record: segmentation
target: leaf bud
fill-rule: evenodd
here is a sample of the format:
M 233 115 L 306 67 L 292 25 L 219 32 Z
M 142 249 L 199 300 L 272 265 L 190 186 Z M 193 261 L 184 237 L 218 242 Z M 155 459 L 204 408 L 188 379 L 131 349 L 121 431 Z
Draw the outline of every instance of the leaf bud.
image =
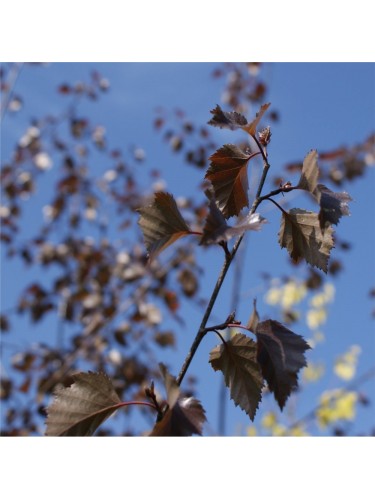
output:
M 259 142 L 264 146 L 267 146 L 270 142 L 272 133 L 271 135 L 271 131 L 269 126 L 268 126 L 260 131 L 258 134 L 259 138 Z
M 227 318 L 225 322 L 225 323 L 229 324 L 233 324 L 236 321 L 235 318 L 236 311 L 235 311 L 231 313 L 230 313 Z

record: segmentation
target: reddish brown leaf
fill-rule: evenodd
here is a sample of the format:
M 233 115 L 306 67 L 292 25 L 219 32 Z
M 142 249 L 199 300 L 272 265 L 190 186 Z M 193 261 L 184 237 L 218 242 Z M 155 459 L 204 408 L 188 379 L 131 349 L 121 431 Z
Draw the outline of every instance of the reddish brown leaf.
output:
M 227 144 L 215 152 L 210 158 L 211 164 L 205 176 L 212 184 L 217 205 L 226 219 L 234 215 L 238 215 L 243 207 L 248 206 L 248 186 L 247 165 L 250 159 L 260 153 L 245 152 L 235 145 Z
M 97 428 L 112 414 L 118 409 L 118 406 L 121 402 L 114 388 L 110 379 L 103 373 L 97 373 L 89 372 L 87 373 L 80 373 L 73 376 L 74 382 L 70 387 L 57 390 L 55 394 L 55 398 L 53 402 L 47 410 L 46 431 L 46 436 L 89 436 L 93 435 Z
M 263 376 L 280 407 L 282 411 L 286 401 L 291 393 L 298 385 L 298 372 L 306 363 L 304 352 L 311 348 L 302 337 L 289 330 L 277 321 L 272 320 L 268 320 L 258 324 L 255 332 L 258 340 L 258 346 L 257 359 L 261 367 Z
M 160 346 L 164 348 L 165 347 L 174 347 L 176 343 L 174 333 L 171 331 L 168 331 L 164 332 L 159 332 L 155 333 L 154 338 L 156 343 Z
M 10 325 L 8 317 L 4 314 L 0 314 L 0 330 L 4 332 L 6 332 L 10 330 Z
M 258 312 L 256 308 L 256 299 L 254 299 L 253 306 L 253 310 L 251 315 L 246 326 L 251 332 L 255 333 L 258 325 L 259 323 L 259 316 Z
M 235 112 L 224 112 L 218 104 L 215 109 L 211 110 L 213 117 L 208 123 L 208 124 L 222 128 L 226 128 L 231 130 L 242 129 L 254 137 L 256 134 L 256 130 L 259 123 L 264 114 L 269 107 L 271 103 L 266 103 L 260 107 L 259 111 L 256 115 L 255 119 L 248 123 L 246 118 L 242 114 Z
M 185 397 L 179 399 L 173 407 L 168 409 L 161 421 L 157 422 L 150 435 L 154 437 L 159 436 L 172 436 L 176 437 L 181 436 L 191 436 L 195 434 L 201 435 L 204 422 L 206 421 L 205 412 L 200 402 L 192 397 Z
M 305 158 L 303 162 L 302 170 L 301 175 L 299 182 L 297 186 L 299 188 L 313 193 L 316 188 L 319 175 L 319 169 L 317 161 L 318 157 L 318 154 L 316 150 L 311 150 Z
M 168 408 L 161 420 L 157 422 L 149 436 L 191 436 L 195 434 L 201 435 L 204 422 L 206 421 L 205 412 L 200 402 L 192 397 L 182 397 L 180 393 L 180 389 L 174 377 L 171 376 L 164 365 L 160 363 L 160 368 L 162 372 L 167 393 Z
M 210 112 L 213 116 L 208 123 L 210 125 L 222 128 L 226 128 L 231 130 L 235 130 L 241 128 L 247 124 L 247 120 L 242 114 L 235 112 L 224 112 L 218 104 L 215 109 L 211 110 Z
M 260 401 L 263 384 L 263 379 L 257 359 L 257 346 L 255 342 L 245 335 L 241 334 L 236 334 L 228 341 L 215 347 L 211 352 L 209 361 L 215 371 L 220 370 L 224 375 L 225 384 L 230 390 L 230 395 L 236 406 L 240 406 L 249 416 L 253 420 Z
M 256 130 L 259 123 L 265 112 L 266 112 L 270 105 L 270 103 L 266 103 L 261 106 L 259 111 L 256 114 L 256 116 L 254 120 L 247 124 L 242 127 L 245 131 L 249 133 L 254 138 L 256 134 Z
M 199 287 L 199 283 L 197 278 L 195 274 L 191 270 L 187 269 L 183 269 L 178 276 L 178 280 L 181 285 L 182 291 L 187 297 L 193 297 L 196 293 Z
M 335 193 L 325 186 L 320 184 L 315 188 L 314 194 L 320 206 L 319 219 L 321 229 L 324 230 L 329 224 L 333 224 L 337 225 L 341 217 L 350 215 L 348 204 L 352 199 L 349 194 L 345 192 Z
M 323 234 L 321 230 L 318 214 L 295 208 L 288 212 L 283 212 L 279 234 L 279 243 L 282 248 L 286 248 L 293 261 L 296 262 L 303 258 L 311 265 L 317 267 L 327 273 L 330 253 L 334 245 L 333 238 L 333 230 L 330 225 Z
M 70 86 L 67 84 L 61 84 L 58 88 L 58 92 L 64 95 L 70 94 L 72 90 Z
M 159 192 L 155 194 L 153 204 L 139 209 L 140 217 L 138 222 L 140 226 L 144 236 L 145 245 L 149 253 L 150 257 L 154 257 L 171 244 L 181 237 L 190 234 L 190 230 L 178 209 L 177 205 L 172 195 L 168 193 Z
M 321 231 L 324 231 L 329 224 L 338 224 L 340 218 L 344 215 L 350 215 L 348 206 L 348 202 L 352 200 L 349 194 L 345 192 L 337 193 L 333 192 L 325 186 L 317 183 L 319 176 L 319 169 L 317 161 L 318 157 L 318 154 L 316 150 L 312 150 L 304 159 L 301 175 L 297 188 L 305 190 L 313 194 L 320 206 L 319 219 Z

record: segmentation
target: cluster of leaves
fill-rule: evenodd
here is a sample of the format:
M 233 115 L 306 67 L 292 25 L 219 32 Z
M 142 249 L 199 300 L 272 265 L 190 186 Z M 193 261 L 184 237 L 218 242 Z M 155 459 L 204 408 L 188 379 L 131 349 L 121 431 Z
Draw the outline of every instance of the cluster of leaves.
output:
M 183 111 L 179 109 L 174 110 L 172 113 L 162 108 L 158 108 L 156 112 L 156 116 L 153 124 L 156 131 L 162 133 L 162 138 L 170 147 L 173 152 L 183 155 L 184 160 L 187 164 L 201 169 L 206 167 L 208 158 L 210 154 L 216 147 L 209 130 L 206 126 L 201 126 L 197 127 L 190 119 L 188 119 Z
M 261 153 L 268 168 L 267 149 L 271 135 L 268 127 L 257 134 L 257 126 L 270 105 L 266 104 L 261 107 L 254 120 L 250 122 L 241 114 L 236 112 L 225 112 L 218 106 L 211 112 L 213 116 L 208 124 L 233 130 L 241 129 L 248 133 L 257 143 L 260 152 L 245 151 L 232 144 L 226 144 L 210 157 L 211 163 L 205 177 L 210 183 L 212 190 L 208 191 L 209 209 L 202 232 L 191 230 L 181 214 L 171 193 L 157 192 L 151 204 L 139 209 L 139 222 L 150 258 L 155 258 L 160 252 L 180 238 L 192 234 L 200 235 L 200 244 L 222 244 L 228 263 L 234 255 L 229 252 L 227 241 L 233 236 L 241 236 L 246 230 L 259 229 L 264 221 L 255 209 L 262 201 L 282 192 L 287 192 L 293 189 L 290 182 L 279 190 L 261 198 L 259 194 L 251 211 L 234 226 L 229 226 L 225 220 L 233 216 L 239 216 L 242 209 L 249 206 L 247 168 L 250 160 Z M 231 397 L 253 420 L 262 396 L 262 389 L 265 382 L 282 410 L 293 389 L 297 387 L 299 370 L 307 364 L 304 353 L 309 347 L 305 340 L 274 320 L 261 321 L 255 308 L 250 320 L 245 328 L 255 334 L 257 342 L 243 334 L 237 334 L 222 343 L 210 352 L 210 362 L 214 370 L 223 371 L 225 383 L 230 389 Z M 283 210 L 279 244 L 287 248 L 292 258 L 298 260 L 303 257 L 307 262 L 326 271 L 329 254 L 333 245 L 331 223 L 337 223 L 342 215 L 349 215 L 347 203 L 351 198 L 345 193 L 333 193 L 324 186 L 318 184 L 317 151 L 313 151 L 305 158 L 300 179 L 296 187 L 314 194 L 320 205 L 320 214 L 295 209 L 287 213 Z M 228 319 L 225 324 L 205 329 L 205 333 L 218 330 L 230 326 L 231 321 L 238 325 L 232 317 Z M 163 421 L 167 416 L 163 414 L 157 426 L 179 434 Z M 58 414 L 59 407 L 56 403 L 52 415 Z M 204 411 L 199 402 L 202 417 Z
M 262 74 L 263 64 L 258 62 L 242 63 L 235 63 L 232 62 L 219 65 L 213 70 L 213 77 L 216 79 L 225 78 L 226 84 L 221 96 L 221 100 L 230 108 L 238 112 L 245 113 L 249 112 L 249 104 L 259 104 L 265 101 L 268 89 L 266 81 Z M 270 120 L 274 121 L 278 121 L 278 112 L 272 111 L 269 115 Z
M 262 391 L 265 381 L 282 411 L 290 394 L 297 386 L 297 374 L 306 363 L 304 353 L 309 347 L 304 339 L 274 320 L 261 321 L 255 308 L 247 325 L 243 326 L 231 317 L 222 325 L 210 327 L 207 331 L 216 331 L 224 342 L 211 350 L 209 361 L 214 370 L 222 372 L 234 403 L 247 413 L 253 421 L 262 396 Z M 54 401 L 48 410 L 47 425 L 47 435 L 92 435 L 103 421 L 121 407 L 133 405 L 149 405 L 157 412 L 157 421 L 149 436 L 184 436 L 202 433 L 202 428 L 205 421 L 205 412 L 200 402 L 194 398 L 181 395 L 180 387 L 175 378 L 171 376 L 165 367 L 161 365 L 167 396 L 166 401 L 158 402 L 152 386 L 144 391 L 153 404 L 142 401 L 121 402 L 109 378 L 104 373 L 83 373 L 76 375 L 72 386 L 56 392 Z M 244 334 L 236 333 L 229 341 L 224 341 L 217 329 L 231 327 L 241 327 L 255 334 L 256 342 Z
M 294 189 L 303 190 L 311 194 L 320 207 L 319 213 L 294 208 L 287 212 L 277 205 L 282 212 L 282 217 L 279 235 L 280 247 L 286 248 L 292 259 L 296 263 L 302 259 L 327 273 L 330 253 L 334 245 L 332 225 L 337 225 L 341 217 L 349 214 L 348 202 L 352 199 L 346 192 L 335 193 L 324 185 L 319 183 L 318 152 L 313 150 L 304 159 L 301 175 L 298 183 L 294 188 L 290 182 L 286 183 L 279 189 L 262 198 L 269 199 L 281 192 L 288 192 Z M 232 144 L 226 144 L 210 157 L 210 164 L 205 177 L 211 183 L 213 191 L 213 199 L 203 232 L 201 243 L 216 243 L 227 240 L 232 236 L 252 227 L 253 220 L 242 223 L 238 232 L 227 226 L 225 219 L 239 215 L 242 209 L 249 206 L 247 168 L 250 160 L 261 153 L 242 149 Z M 146 245 L 151 254 L 155 254 L 182 236 L 194 233 L 183 220 L 171 195 L 167 193 L 159 193 L 155 198 L 153 204 L 142 210 L 140 224 L 144 232 Z M 232 130 L 242 129 L 255 139 L 257 125 L 268 108 L 268 104 L 262 106 L 256 118 L 250 124 L 242 114 L 235 112 L 223 112 L 219 105 L 212 111 L 213 117 L 209 122 L 211 125 Z M 266 137 L 270 130 L 265 129 L 259 139 L 267 142 Z
M 287 212 L 277 205 L 283 213 L 279 235 L 279 242 L 282 248 L 286 248 L 294 262 L 304 259 L 313 266 L 327 272 L 329 255 L 334 245 L 332 225 L 337 225 L 342 215 L 349 215 L 348 202 L 352 199 L 346 192 L 336 193 L 322 184 L 318 184 L 319 172 L 317 151 L 313 150 L 306 157 L 303 163 L 301 175 L 298 184 L 294 187 L 288 182 L 278 190 L 262 198 L 268 199 L 281 192 L 288 192 L 294 189 L 304 190 L 312 195 L 321 208 L 317 213 L 295 208 Z M 224 241 L 238 232 L 229 231 L 225 221 L 232 216 L 238 216 L 243 208 L 249 207 L 247 169 L 249 161 L 260 153 L 242 149 L 232 144 L 226 144 L 209 157 L 211 162 L 205 177 L 211 183 L 213 191 L 213 199 L 203 232 L 201 243 Z M 144 232 L 146 245 L 150 253 L 154 254 L 169 245 L 182 236 L 193 233 L 184 221 L 169 193 L 161 193 L 156 196 L 152 205 L 142 210 L 140 224 Z M 219 105 L 211 112 L 213 116 L 209 123 L 211 125 L 232 130 L 242 129 L 255 139 L 257 125 L 270 105 L 262 105 L 256 118 L 249 123 L 242 114 L 235 112 L 223 112 Z M 260 136 L 263 146 L 267 145 L 269 130 L 265 129 Z M 251 220 L 241 224 L 240 230 L 253 229 Z
M 274 396 L 281 410 L 283 409 L 287 400 L 291 393 L 298 385 L 298 372 L 306 363 L 304 352 L 310 348 L 305 340 L 275 320 L 259 321 L 259 316 L 255 308 L 248 323 L 244 328 L 254 333 L 256 342 L 244 334 L 236 333 L 228 340 L 213 349 L 210 354 L 210 362 L 214 370 L 219 370 L 223 372 L 226 386 L 230 388 L 230 394 L 236 405 L 240 406 L 253 420 L 262 396 L 262 389 L 266 381 L 269 390 Z
M 249 204 L 247 189 L 247 168 L 255 155 L 241 144 L 218 147 L 207 127 L 197 126 L 180 111 L 175 114 L 177 130 L 168 124 L 169 115 L 162 110 L 154 123 L 156 130 L 165 130 L 164 137 L 176 153 L 184 153 L 183 161 L 200 169 L 208 167 L 205 180 L 209 183 L 208 201 L 199 202 L 193 197 L 185 199 L 184 207 L 194 213 L 195 223 L 186 222 L 179 211 L 181 204 L 168 193 L 149 193 L 134 174 L 137 165 L 145 160 L 144 150 L 137 148 L 126 154 L 111 146 L 104 127 L 91 121 L 80 109 L 82 99 L 97 100 L 109 90 L 109 81 L 94 71 L 87 82 L 63 83 L 56 90 L 64 108 L 60 114 L 33 119 L 1 170 L 2 204 L 0 208 L 2 242 L 7 258 L 18 259 L 28 270 L 35 271 L 29 283 L 22 282 L 23 288 L 14 307 L 1 311 L 2 349 L 13 353 L 1 376 L 1 396 L 3 412 L 2 433 L 12 435 L 40 434 L 45 410 L 56 387 L 62 391 L 74 382 L 74 374 L 83 370 L 108 373 L 120 401 L 144 399 L 144 386 L 161 376 L 155 361 L 155 351 L 176 345 L 175 330 L 163 328 L 162 315 L 165 311 L 182 324 L 178 312 L 182 299 L 202 303 L 198 297 L 200 269 L 195 258 L 195 245 L 187 238 L 183 247 L 176 246 L 170 252 L 167 266 L 155 261 L 158 253 L 180 237 L 190 234 L 197 236 L 202 245 L 220 244 L 228 253 L 227 242 L 249 229 L 260 229 L 265 220 L 257 213 L 240 214 Z M 291 230 L 292 251 L 299 263 L 311 252 L 310 260 L 323 265 L 332 225 L 346 212 L 348 198 L 340 198 L 317 188 L 314 196 L 311 178 L 307 187 L 298 187 L 312 194 L 322 208 L 317 227 L 296 214 L 286 217 L 286 232 Z M 237 129 L 251 125 L 237 116 L 253 103 L 263 102 L 268 88 L 261 78 L 261 64 L 223 64 L 212 76 L 226 80 L 225 101 L 238 114 L 226 113 L 217 108 L 212 119 L 220 126 Z M 371 137 L 362 144 L 320 154 L 320 180 L 332 180 L 338 185 L 364 174 L 375 138 Z M 56 327 L 46 341 L 29 343 L 24 349 L 17 346 L 5 337 L 15 329 L 14 314 L 30 320 L 40 330 L 44 328 L 46 318 L 53 319 Z M 9 95 L 6 112 L 20 111 L 28 97 L 12 94 L 12 80 L 19 70 L 19 64 L 1 67 L 1 90 Z M 134 239 L 132 229 L 137 220 L 134 210 L 140 207 L 140 219 L 151 225 L 146 240 L 147 250 L 154 258 L 149 261 L 143 247 Z M 24 223 L 30 204 L 42 204 L 45 221 L 32 235 Z M 324 276 L 310 268 L 306 280 L 307 287 L 316 288 L 323 285 Z M 286 166 L 287 174 L 305 169 L 308 179 L 311 159 L 302 163 Z M 313 235 L 325 234 L 320 245 L 305 241 L 310 230 Z M 150 176 L 156 190 L 161 173 L 152 169 Z M 160 232 L 156 232 L 153 217 L 161 217 Z M 105 165 L 106 170 L 98 173 L 97 165 Z M 231 225 L 227 220 L 233 216 L 239 218 Z M 194 387 L 189 387 L 188 396 L 194 396 Z M 275 112 L 267 114 L 270 119 L 277 119 Z M 333 274 L 333 259 L 327 271 Z M 102 427 L 102 434 L 111 433 L 108 428 Z M 45 66 L 41 65 L 32 71 L 43 71 Z M 229 372 L 225 375 L 229 380 L 234 376 Z M 285 186 L 281 192 L 287 193 L 289 188 Z M 260 369 L 262 378 L 270 383 Z M 45 185 L 51 187 L 45 195 Z M 130 426 L 125 432 L 134 433 Z
M 183 396 L 175 379 L 164 365 L 160 363 L 160 368 L 166 391 L 166 399 L 161 404 L 157 400 L 153 384 L 145 389 L 145 394 L 151 402 L 121 402 L 111 380 L 103 373 L 80 373 L 75 375 L 73 384 L 69 388 L 56 390 L 55 400 L 48 410 L 46 436 L 91 436 L 104 421 L 120 408 L 135 405 L 150 406 L 157 414 L 157 421 L 149 436 L 189 436 L 193 434 L 201 434 L 203 425 L 206 419 L 204 410 L 196 398 Z
M 375 148 L 375 134 L 371 134 L 363 142 L 350 146 L 343 146 L 339 148 L 328 151 L 324 151 L 320 152 L 319 157 L 321 167 L 320 174 L 320 180 L 333 183 L 337 186 L 341 186 L 347 182 L 351 182 L 364 175 L 367 167 L 374 164 L 375 160 L 374 150 Z M 293 162 L 285 165 L 285 173 L 292 174 L 301 170 L 302 166 L 301 162 Z M 276 185 L 281 181 L 276 177 L 274 181 Z

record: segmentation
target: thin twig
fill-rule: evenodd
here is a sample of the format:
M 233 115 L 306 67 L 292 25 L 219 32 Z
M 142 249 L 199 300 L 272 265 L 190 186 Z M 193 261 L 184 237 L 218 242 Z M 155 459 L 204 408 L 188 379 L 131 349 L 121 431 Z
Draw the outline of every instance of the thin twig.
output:
M 216 333 L 224 345 L 225 347 L 227 344 L 225 338 L 220 333 L 218 330 L 215 329 L 211 331 L 214 331 Z
M 4 117 L 13 93 L 15 85 L 23 66 L 23 63 L 13 63 L 13 64 L 9 72 L 8 79 L 8 87 L 3 96 L 0 109 L 0 116 L 1 122 Z
M 296 186 L 290 186 L 286 187 L 282 186 L 282 187 L 272 191 L 266 195 L 260 197 L 259 200 L 261 202 L 267 199 L 269 199 L 273 196 L 275 196 L 281 193 L 287 193 L 297 189 L 301 189 Z
M 280 211 L 287 215 L 289 214 L 276 202 L 276 201 L 271 198 L 264 198 L 267 199 L 269 201 L 270 201 L 276 206 L 280 209 Z
M 230 311 L 235 311 L 237 310 L 240 299 L 241 282 L 244 276 L 243 269 L 243 264 L 246 253 L 246 244 L 249 239 L 244 239 L 243 243 L 235 261 L 234 265 L 232 291 Z M 218 434 L 223 437 L 226 433 L 226 411 L 228 398 L 227 397 L 227 388 L 225 384 L 224 378 L 222 378 L 222 382 L 220 388 L 218 398 Z M 226 330 L 224 337 L 226 341 L 229 337 L 229 330 Z

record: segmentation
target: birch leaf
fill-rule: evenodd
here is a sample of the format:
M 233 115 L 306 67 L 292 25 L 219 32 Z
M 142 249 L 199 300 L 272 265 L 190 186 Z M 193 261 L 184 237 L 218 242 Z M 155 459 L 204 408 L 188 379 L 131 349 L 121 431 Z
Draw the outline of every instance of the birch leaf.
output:
M 140 216 L 138 223 L 143 233 L 145 244 L 151 258 L 156 256 L 162 251 L 181 237 L 191 233 L 190 229 L 183 218 L 172 195 L 168 193 L 159 192 L 155 194 L 154 200 L 151 205 L 138 209 Z
M 230 395 L 236 406 L 238 406 L 248 414 L 251 420 L 253 420 L 260 401 L 263 384 L 263 379 L 257 359 L 257 344 L 247 336 L 242 334 L 235 334 L 231 339 L 224 344 L 217 345 L 211 352 L 209 361 L 215 371 L 220 370 L 224 375 L 224 380 L 226 385 L 230 391 Z
M 287 212 L 283 212 L 279 234 L 279 243 L 282 248 L 286 248 L 293 261 L 297 262 L 301 259 L 305 259 L 309 264 L 327 272 L 330 253 L 334 245 L 333 238 L 333 230 L 330 225 L 323 233 L 321 229 L 318 214 L 300 209 L 295 208 Z

